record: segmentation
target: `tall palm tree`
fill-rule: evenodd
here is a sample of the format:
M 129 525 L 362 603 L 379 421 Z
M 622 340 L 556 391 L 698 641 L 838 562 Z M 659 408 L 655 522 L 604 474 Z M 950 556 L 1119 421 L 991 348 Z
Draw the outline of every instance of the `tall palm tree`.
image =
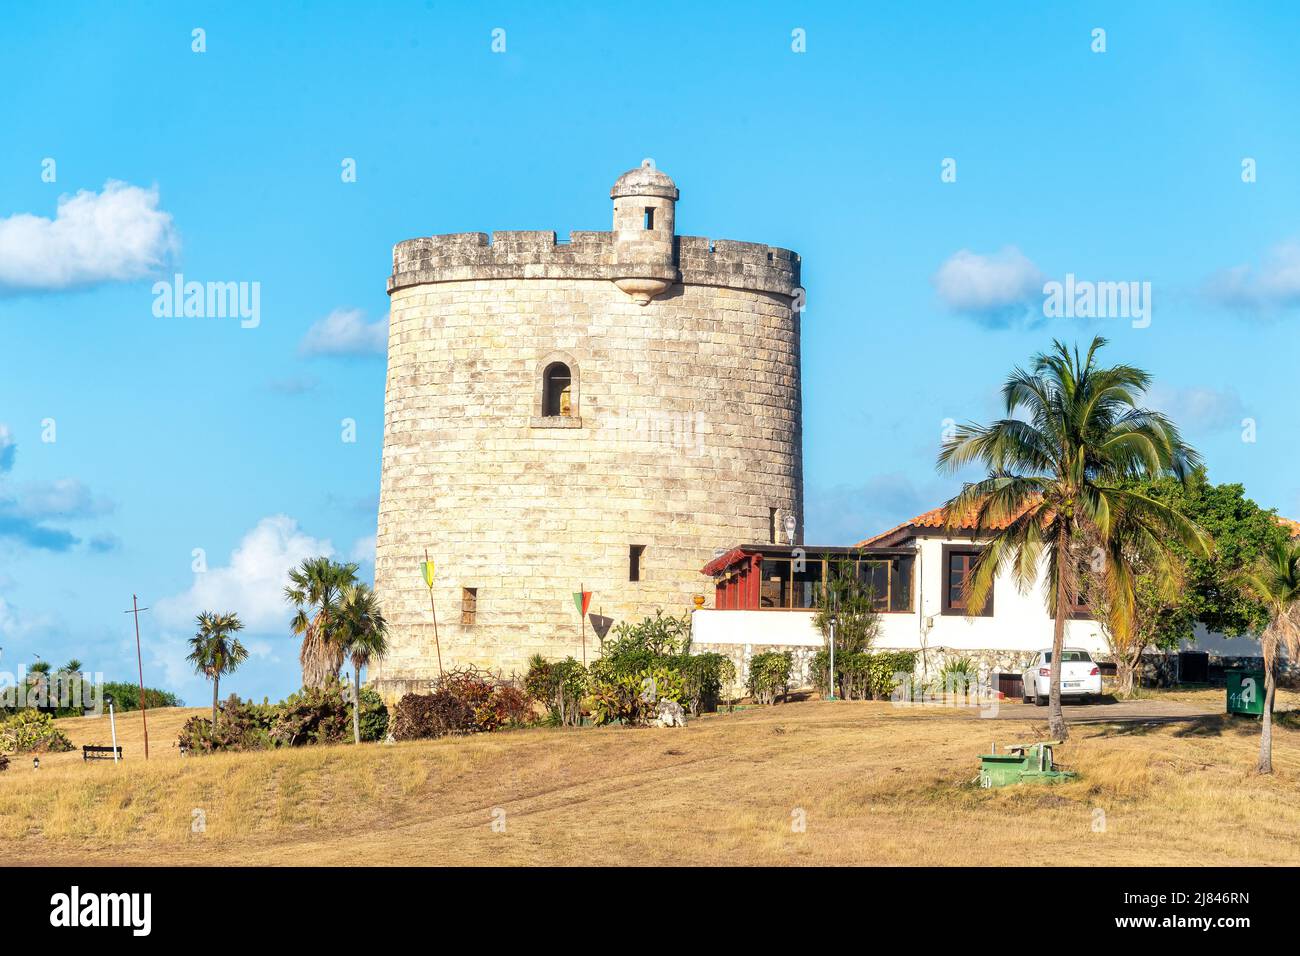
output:
M 1079 594 L 1081 563 L 1089 557 L 1082 546 L 1091 538 L 1108 559 L 1107 587 L 1117 620 L 1130 621 L 1131 571 L 1122 559 L 1125 542 L 1136 539 L 1156 549 L 1174 537 L 1195 553 L 1208 554 L 1209 542 L 1204 533 L 1175 509 L 1120 485 L 1127 478 L 1172 475 L 1185 480 L 1200 457 L 1183 442 L 1175 425 L 1162 415 L 1137 405 L 1152 380 L 1147 372 L 1129 365 L 1099 366 L 1096 354 L 1107 342 L 1096 336 L 1084 357 L 1056 340 L 1050 352 L 1036 356 L 1029 370 L 1015 369 L 1002 387 L 1006 417 L 988 425 L 964 424 L 943 444 L 938 460 L 939 470 L 951 473 L 977 461 L 987 468 L 988 478 L 969 484 L 944 506 L 950 531 L 973 515 L 978 528 L 992 533 L 967 582 L 967 613 L 980 613 L 1000 572 L 1009 568 L 1022 592 L 1038 578 L 1046 554 L 1045 600 L 1054 621 L 1049 702 L 1050 735 L 1063 740 L 1068 734 L 1060 703 L 1060 668 L 1066 620 L 1072 598 Z
M 190 640 L 191 653 L 187 657 L 187 661 L 194 665 L 196 671 L 213 681 L 212 725 L 215 731 L 218 716 L 219 682 L 222 675 L 232 673 L 248 658 L 248 651 L 234 635 L 245 626 L 234 612 L 220 613 L 205 611 L 196 616 L 198 631 Z
M 28 685 L 27 699 L 36 701 L 38 706 L 46 706 L 49 702 L 49 695 L 51 688 L 51 677 L 52 667 L 50 662 L 38 658 L 28 666 L 26 680 Z
M 62 676 L 61 698 L 60 703 L 66 702 L 68 706 L 77 707 L 82 705 L 83 680 L 82 669 L 84 663 L 75 657 L 68 660 L 62 667 L 59 672 Z
M 304 560 L 300 566 L 289 572 L 290 583 L 284 590 L 286 601 L 297 609 L 291 624 L 292 633 L 303 636 L 300 658 L 304 687 L 320 687 L 337 676 L 345 655 L 332 632 L 332 622 L 344 590 L 356 582 L 357 563 L 341 564 L 323 556 Z
M 353 666 L 353 718 L 355 743 L 360 744 L 359 714 L 361 705 L 359 676 L 361 669 L 382 658 L 387 652 L 387 624 L 373 590 L 365 583 L 357 583 L 344 590 L 337 612 L 335 627 L 338 644 L 350 658 Z
M 1300 541 L 1294 540 L 1276 543 L 1270 551 L 1260 557 L 1254 566 L 1240 571 L 1235 580 L 1267 606 L 1271 620 L 1262 633 L 1260 640 L 1264 661 L 1266 691 L 1263 712 L 1260 752 L 1257 767 L 1259 773 L 1272 773 L 1272 714 L 1276 685 L 1275 673 L 1278 650 L 1284 646 L 1291 661 L 1300 658 Z

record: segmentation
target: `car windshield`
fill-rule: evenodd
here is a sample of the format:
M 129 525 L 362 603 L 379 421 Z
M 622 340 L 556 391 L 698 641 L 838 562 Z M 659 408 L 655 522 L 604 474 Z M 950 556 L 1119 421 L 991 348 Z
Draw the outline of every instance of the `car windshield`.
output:
M 1067 650 L 1062 651 L 1062 663 L 1079 662 L 1091 662 L 1091 658 L 1088 652 L 1079 650 Z M 1044 662 L 1050 664 L 1052 657 L 1052 651 L 1045 651 L 1043 655 Z

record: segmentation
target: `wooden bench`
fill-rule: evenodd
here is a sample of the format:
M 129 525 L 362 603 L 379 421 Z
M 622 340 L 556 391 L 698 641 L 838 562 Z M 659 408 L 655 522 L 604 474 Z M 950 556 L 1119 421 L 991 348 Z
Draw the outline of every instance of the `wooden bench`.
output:
M 93 745 L 83 745 L 82 749 L 83 753 L 83 761 L 94 759 L 124 759 L 122 747 L 101 746 Z

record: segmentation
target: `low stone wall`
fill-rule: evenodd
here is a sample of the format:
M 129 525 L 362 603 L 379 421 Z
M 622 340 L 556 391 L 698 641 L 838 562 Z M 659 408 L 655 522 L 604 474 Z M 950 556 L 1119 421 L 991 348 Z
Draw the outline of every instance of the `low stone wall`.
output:
M 924 684 L 935 680 L 949 663 L 964 659 L 971 661 L 975 667 L 980 686 L 996 687 L 996 674 L 1021 674 L 1032 662 L 1037 652 L 995 649 L 978 650 L 929 647 L 922 650 L 879 646 L 872 649 L 877 652 L 907 651 L 916 654 L 915 677 Z M 727 656 L 735 665 L 737 676 L 733 687 L 724 692 L 731 696 L 745 696 L 750 661 L 754 655 L 769 652 L 791 652 L 793 660 L 791 689 L 805 689 L 814 686 L 812 660 L 822 647 L 788 644 L 711 643 L 693 647 L 695 653 L 714 652 Z M 1144 654 L 1139 667 L 1139 676 L 1142 686 L 1167 687 L 1179 683 L 1179 660 L 1177 652 Z M 1263 659 L 1254 657 L 1225 657 L 1211 654 L 1209 660 L 1211 671 L 1221 668 L 1238 669 L 1263 669 Z M 1300 683 L 1300 669 L 1283 660 L 1279 665 L 1279 684 Z M 1094 659 L 1101 663 L 1113 663 L 1112 656 L 1105 654 L 1094 654 Z
M 413 679 L 387 678 L 367 682 L 367 686 L 375 690 L 380 696 L 387 707 L 392 708 L 405 696 L 409 694 L 426 694 L 431 693 L 434 681 L 429 679 Z

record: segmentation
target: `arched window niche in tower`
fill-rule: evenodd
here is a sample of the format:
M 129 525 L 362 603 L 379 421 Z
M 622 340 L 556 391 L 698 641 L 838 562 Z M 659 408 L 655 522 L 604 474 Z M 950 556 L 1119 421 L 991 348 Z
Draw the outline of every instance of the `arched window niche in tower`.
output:
M 578 364 L 572 356 L 563 352 L 553 352 L 543 358 L 537 365 L 534 413 L 530 423 L 532 427 L 567 428 L 581 428 L 580 383 L 580 372 Z

